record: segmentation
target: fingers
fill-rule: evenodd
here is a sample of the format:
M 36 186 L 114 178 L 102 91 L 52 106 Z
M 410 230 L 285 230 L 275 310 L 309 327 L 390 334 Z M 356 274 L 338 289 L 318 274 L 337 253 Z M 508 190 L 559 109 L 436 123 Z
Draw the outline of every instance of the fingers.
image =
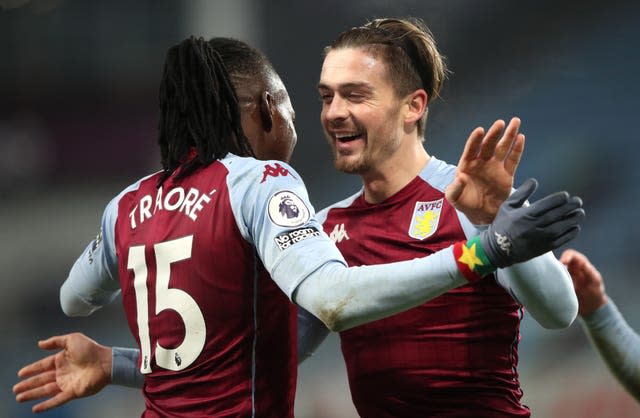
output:
M 525 145 L 525 134 L 518 134 L 514 142 L 512 148 L 508 152 L 504 161 L 504 165 L 505 169 L 509 174 L 513 176 L 518 166 L 524 151 Z
M 468 138 L 464 148 L 463 153 L 460 159 L 459 166 L 464 166 L 464 163 L 471 161 L 477 158 L 479 152 L 481 148 L 484 135 L 484 130 L 481 126 L 472 131 Z
M 501 134 L 504 129 L 505 122 L 502 120 L 497 120 L 489 129 L 483 139 L 479 157 L 484 160 L 487 160 L 493 157 L 495 153 L 497 145 L 501 137 Z
M 40 403 L 33 406 L 32 411 L 35 413 L 43 412 L 59 406 L 64 404 L 73 399 L 72 394 L 65 392 L 60 392 L 52 398 Z
M 56 381 L 55 372 L 49 372 L 44 374 L 34 377 L 19 383 L 13 387 L 13 391 L 16 395 L 16 401 L 23 402 L 54 395 L 58 393 L 60 389 Z
M 66 335 L 62 336 L 53 336 L 45 340 L 38 341 L 38 346 L 42 349 L 49 350 L 64 349 L 66 346 L 66 342 L 67 336 Z
M 567 204 L 573 204 L 572 210 L 581 206 L 581 200 L 572 200 L 572 197 L 565 191 L 561 192 L 557 192 L 546 196 L 530 204 L 528 211 L 531 216 L 539 217 L 552 210 Z
M 24 378 L 50 370 L 55 370 L 55 354 L 54 354 L 42 359 L 21 368 L 18 372 L 18 377 Z
M 560 262 L 567 266 L 573 262 L 576 258 L 578 254 L 581 254 L 579 252 L 573 249 L 566 249 L 561 255 L 559 259 Z
M 581 222 L 585 216 L 585 212 L 582 208 L 582 202 L 579 197 L 573 196 L 568 199 L 566 203 L 560 205 L 545 212 L 541 211 L 533 216 L 538 217 L 538 225 L 541 227 L 559 222 L 561 220 L 573 219 L 576 222 Z
M 517 117 L 513 117 L 505 129 L 504 133 L 497 144 L 495 148 L 495 156 L 498 160 L 503 161 L 507 157 L 519 135 L 518 132 L 521 124 L 521 120 Z
M 570 212 L 565 216 L 561 218 L 556 218 L 557 220 L 545 226 L 539 227 L 549 234 L 549 238 L 555 248 L 565 244 L 575 238 L 580 231 L 581 230 L 580 225 L 585 215 L 584 211 L 581 207 Z M 575 260 L 574 258 L 573 266 L 575 267 Z
M 460 178 L 456 176 L 452 182 L 446 187 L 445 192 L 446 199 L 452 204 L 456 203 L 460 197 L 464 189 L 464 182 Z
M 528 198 L 534 193 L 538 186 L 537 179 L 531 178 L 527 180 L 509 196 L 505 202 L 508 206 L 515 208 L 521 207 Z
M 555 238 L 553 242 L 555 249 L 571 241 L 577 236 L 580 231 L 580 225 L 575 225 L 568 229 L 562 234 Z

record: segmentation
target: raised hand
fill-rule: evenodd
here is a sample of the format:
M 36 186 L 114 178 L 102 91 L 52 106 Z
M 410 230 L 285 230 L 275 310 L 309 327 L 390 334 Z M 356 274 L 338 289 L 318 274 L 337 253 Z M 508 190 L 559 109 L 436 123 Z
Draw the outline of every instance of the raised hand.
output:
M 28 365 L 19 370 L 18 376 L 23 379 L 12 388 L 18 402 L 22 402 L 45 398 L 49 398 L 33 406 L 32 411 L 38 413 L 57 407 L 71 400 L 92 395 L 98 392 L 111 382 L 112 353 L 110 348 L 101 345 L 81 333 L 74 333 L 61 336 L 55 336 L 37 343 L 40 348 L 46 350 L 62 350 L 57 353 L 46 357 Z
M 566 249 L 561 256 L 560 260 L 567 268 L 571 276 L 573 282 L 579 305 L 579 315 L 584 316 L 592 313 L 606 303 L 607 298 L 604 283 L 600 272 L 594 267 L 586 256 L 576 250 L 570 249 Z
M 537 180 L 529 179 L 508 198 L 501 206 L 492 224 L 480 234 L 480 241 L 487 257 L 493 266 L 501 268 L 536 257 L 567 243 L 577 235 L 580 229 L 580 224 L 585 216 L 585 212 L 582 208 L 582 201 L 579 197 L 571 196 L 566 192 L 558 192 L 547 196 L 528 205 L 523 205 L 537 188 Z
M 455 208 L 463 212 L 471 222 L 477 225 L 488 224 L 492 222 L 500 206 L 511 193 L 513 185 L 515 172 L 524 150 L 525 140 L 524 135 L 518 132 L 521 123 L 519 118 L 513 117 L 505 129 L 505 121 L 497 120 L 485 134 L 484 129 L 479 126 L 470 134 L 457 167 L 456 177 L 445 191 L 446 198 Z

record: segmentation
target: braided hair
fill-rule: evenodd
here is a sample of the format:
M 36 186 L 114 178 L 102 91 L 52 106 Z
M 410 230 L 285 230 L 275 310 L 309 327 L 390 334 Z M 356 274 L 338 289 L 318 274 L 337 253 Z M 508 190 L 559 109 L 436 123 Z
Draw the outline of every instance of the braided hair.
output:
M 168 49 L 159 93 L 160 116 L 159 123 L 159 144 L 161 151 L 161 161 L 164 173 L 160 180 L 160 185 L 179 168 L 176 178 L 182 178 L 218 159 L 225 157 L 229 152 L 243 156 L 252 156 L 253 152 L 242 129 L 238 99 L 221 56 L 204 40 L 193 36 Z

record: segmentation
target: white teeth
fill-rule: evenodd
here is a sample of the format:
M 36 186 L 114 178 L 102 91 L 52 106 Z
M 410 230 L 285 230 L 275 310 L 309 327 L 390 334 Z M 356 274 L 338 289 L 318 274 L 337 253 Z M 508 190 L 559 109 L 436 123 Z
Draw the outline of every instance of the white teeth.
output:
M 358 136 L 358 134 L 356 133 L 352 134 L 335 134 L 335 137 L 338 139 L 352 138 Z

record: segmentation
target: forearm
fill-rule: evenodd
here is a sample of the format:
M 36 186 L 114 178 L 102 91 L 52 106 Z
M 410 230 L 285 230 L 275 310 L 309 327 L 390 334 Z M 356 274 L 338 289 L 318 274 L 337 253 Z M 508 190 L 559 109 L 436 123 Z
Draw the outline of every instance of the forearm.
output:
M 526 262 L 515 264 L 507 268 L 498 270 L 498 280 L 502 286 L 506 288 L 518 302 L 522 304 L 535 320 L 543 327 L 549 329 L 559 329 L 568 327 L 575 320 L 578 310 L 578 304 L 570 276 L 566 269 L 555 257 L 553 253 L 549 252 Z
M 340 331 L 394 314 L 419 305 L 427 301 L 467 282 L 457 267 L 451 247 L 433 254 L 428 257 L 384 265 L 354 267 L 347 269 L 344 265 L 337 263 L 327 263 L 306 278 L 297 288 L 293 298 L 296 303 L 316 316 L 331 330 Z
M 606 304 L 593 313 L 581 318 L 581 322 L 586 334 L 605 363 L 611 371 L 630 394 L 640 401 L 640 337 L 627 323 L 618 310 L 613 301 L 609 300 Z
M 137 388 L 142 388 L 144 381 L 144 376 L 140 372 L 138 366 L 138 362 L 140 351 L 136 349 L 117 347 L 112 347 L 112 360 L 111 383 L 116 385 Z

